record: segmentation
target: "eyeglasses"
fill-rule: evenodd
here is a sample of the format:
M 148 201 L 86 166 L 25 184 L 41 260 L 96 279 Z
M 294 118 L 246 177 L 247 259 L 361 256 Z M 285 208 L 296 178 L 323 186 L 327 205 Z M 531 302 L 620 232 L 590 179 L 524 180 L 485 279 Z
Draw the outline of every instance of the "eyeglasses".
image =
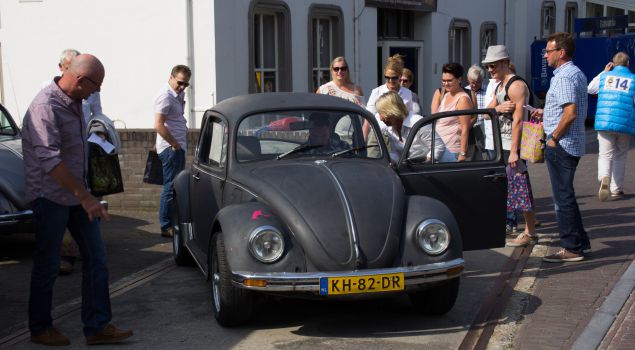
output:
M 442 78 L 441 83 L 444 84 L 448 84 L 452 83 L 457 79 L 453 79 L 443 80 Z
M 400 83 L 407 83 L 411 80 L 407 79 L 400 79 L 400 81 L 399 79 Z
M 349 69 L 348 68 L 347 66 L 343 66 L 341 67 L 333 67 L 332 70 L 337 73 L 338 72 L 343 71 L 341 72 L 345 72 Z
M 81 76 L 86 79 L 96 86 L 96 87 L 100 88 L 101 86 L 101 85 L 94 81 L 94 80 L 87 76 Z
M 554 51 L 562 50 L 562 48 L 556 48 L 552 49 L 543 49 L 542 51 L 542 55 L 548 54 Z
M 388 81 L 394 81 L 399 79 L 399 77 L 397 76 L 385 76 L 385 79 Z

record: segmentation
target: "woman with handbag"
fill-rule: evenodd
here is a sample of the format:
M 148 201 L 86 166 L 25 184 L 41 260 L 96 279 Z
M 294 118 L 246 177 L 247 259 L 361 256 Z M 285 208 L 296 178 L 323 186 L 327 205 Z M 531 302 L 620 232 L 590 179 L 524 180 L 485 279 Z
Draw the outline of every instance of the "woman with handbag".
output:
M 512 217 L 515 210 L 522 211 L 525 219 L 525 229 L 518 237 L 506 244 L 512 247 L 524 246 L 536 242 L 535 225 L 536 221 L 533 196 L 525 163 L 519 156 L 522 131 L 522 122 L 526 113 L 523 107 L 528 103 L 530 93 L 527 84 L 510 70 L 510 57 L 504 45 L 489 46 L 483 63 L 486 67 L 492 78 L 501 81 L 494 92 L 495 97 L 488 107 L 497 109 L 500 114 L 499 121 L 503 152 L 503 156 L 508 168 L 508 218 Z

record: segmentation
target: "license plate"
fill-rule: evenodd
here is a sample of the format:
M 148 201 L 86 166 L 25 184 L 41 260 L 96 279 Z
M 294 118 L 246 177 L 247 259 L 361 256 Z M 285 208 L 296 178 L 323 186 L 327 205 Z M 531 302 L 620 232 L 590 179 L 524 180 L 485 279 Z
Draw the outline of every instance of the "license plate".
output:
M 332 277 L 326 277 L 320 278 L 320 295 L 327 295 L 353 294 L 405 290 L 404 273 L 395 273 L 393 274 L 372 275 L 364 276 Z

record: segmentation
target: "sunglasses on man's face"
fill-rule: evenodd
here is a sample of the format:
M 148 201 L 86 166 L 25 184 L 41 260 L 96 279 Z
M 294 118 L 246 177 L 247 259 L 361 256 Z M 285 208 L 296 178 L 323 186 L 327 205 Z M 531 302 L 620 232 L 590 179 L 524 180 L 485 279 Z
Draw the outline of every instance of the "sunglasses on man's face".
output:
M 399 79 L 399 77 L 397 76 L 385 76 L 385 79 L 388 81 L 395 81 Z
M 173 78 L 178 86 L 187 87 L 191 84 L 190 83 L 185 81 L 180 81 L 176 79 L 177 78 L 173 76 Z
M 334 72 L 337 72 L 335 73 L 342 71 L 342 72 L 346 72 L 348 69 L 348 67 L 347 66 L 344 66 L 340 67 L 334 67 L 332 68 Z

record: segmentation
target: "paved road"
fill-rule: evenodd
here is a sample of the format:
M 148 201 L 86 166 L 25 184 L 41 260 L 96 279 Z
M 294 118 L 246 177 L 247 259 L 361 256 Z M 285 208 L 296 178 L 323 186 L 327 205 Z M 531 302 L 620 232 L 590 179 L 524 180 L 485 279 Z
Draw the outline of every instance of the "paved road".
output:
M 327 347 L 335 349 L 456 349 L 463 338 L 485 295 L 489 290 L 500 268 L 512 249 L 505 248 L 465 254 L 468 268 L 463 278 L 458 303 L 450 313 L 442 317 L 424 317 L 412 311 L 407 297 L 397 297 L 372 301 L 338 302 L 295 300 L 268 300 L 259 306 L 252 323 L 244 327 L 225 329 L 218 325 L 212 315 L 208 298 L 208 287 L 201 273 L 195 268 L 174 267 L 158 278 L 113 299 L 114 322 L 119 326 L 133 328 L 135 332 L 135 338 L 127 344 L 128 348 L 170 349 L 179 348 L 297 349 L 323 349 Z M 75 312 L 56 323 L 77 344 L 83 344 L 79 314 Z M 25 349 L 38 348 L 25 339 L 18 347 Z

